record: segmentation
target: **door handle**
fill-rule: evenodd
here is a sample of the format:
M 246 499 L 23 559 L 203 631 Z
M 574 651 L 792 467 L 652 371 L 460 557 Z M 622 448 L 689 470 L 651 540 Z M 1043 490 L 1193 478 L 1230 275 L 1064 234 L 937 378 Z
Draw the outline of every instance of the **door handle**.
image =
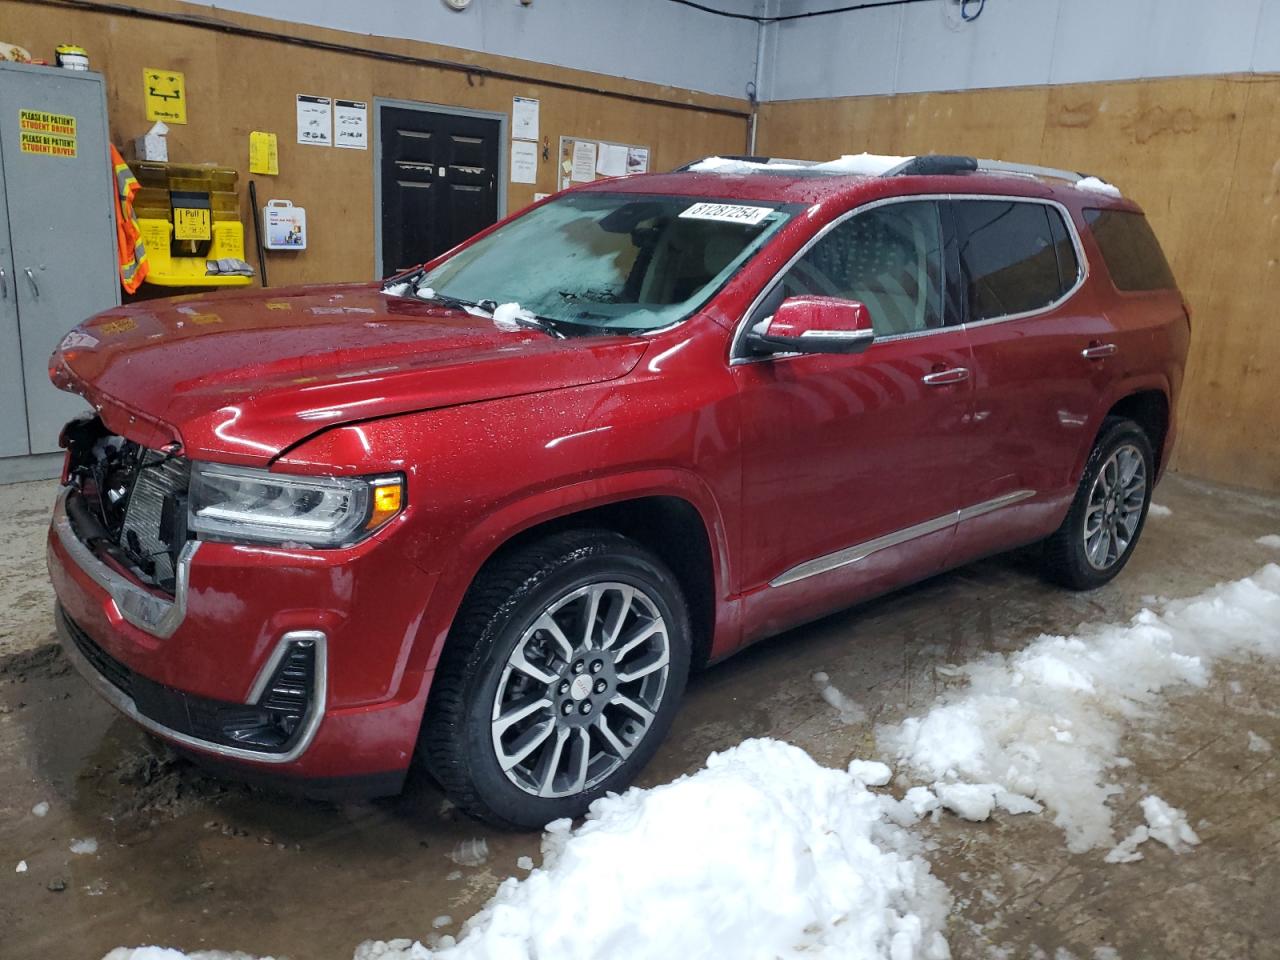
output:
M 1094 342 L 1081 351 L 1081 355 L 1087 359 L 1094 360 L 1109 357 L 1117 353 L 1118 347 L 1113 343 L 1102 343 Z
M 960 383 L 969 380 L 969 369 L 961 367 L 957 367 L 939 371 L 924 375 L 921 379 L 924 384 L 932 386 L 942 386 Z
M 39 288 L 30 267 L 23 269 L 31 286 L 35 299 L 39 299 L 40 293 Z
M 8 299 L 7 280 L 7 276 L 3 268 L 0 268 L 0 299 Z

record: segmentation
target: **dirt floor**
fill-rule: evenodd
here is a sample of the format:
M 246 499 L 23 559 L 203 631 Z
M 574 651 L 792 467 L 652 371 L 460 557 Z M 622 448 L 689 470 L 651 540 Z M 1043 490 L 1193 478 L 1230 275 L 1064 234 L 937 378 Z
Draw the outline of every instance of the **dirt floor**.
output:
M 302 802 L 208 779 L 188 763 L 174 759 L 96 698 L 51 646 L 51 596 L 44 577 L 42 537 L 52 485 L 0 488 L 0 958 L 97 959 L 116 945 L 163 944 L 190 950 L 213 947 L 311 960 L 347 959 L 361 939 L 455 933 L 527 855 L 540 862 L 539 836 L 495 832 L 455 813 L 431 783 L 417 776 L 401 798 L 348 807 Z M 1280 665 L 1222 665 L 1210 687 L 1171 699 L 1161 721 L 1134 724 L 1123 750 L 1133 764 L 1119 775 L 1125 792 L 1113 800 L 1118 837 L 1142 820 L 1135 803 L 1147 789 L 1185 809 L 1203 844 L 1183 856 L 1148 843 L 1141 862 L 1108 866 L 1099 851 L 1074 856 L 1047 816 L 1002 817 L 975 825 L 948 817 L 925 827 L 934 869 L 958 898 L 948 933 L 954 957 L 1077 958 L 1280 958 L 1280 798 L 1277 754 L 1249 751 L 1248 731 L 1280 746 Z M 830 766 L 874 754 L 873 725 L 920 712 L 948 681 L 941 668 L 992 651 L 1016 650 L 1042 632 L 1071 633 L 1083 622 L 1125 621 L 1154 597 L 1190 596 L 1221 580 L 1243 577 L 1280 554 L 1254 543 L 1256 536 L 1280 532 L 1280 501 L 1170 477 L 1155 495 L 1173 514 L 1151 519 L 1134 559 L 1114 584 L 1090 594 L 1069 594 L 1041 583 L 1027 554 L 988 560 L 772 640 L 694 679 L 677 726 L 642 781 L 658 784 L 701 767 L 708 753 L 756 735 L 786 739 Z M 867 719 L 849 724 L 820 697 L 816 670 L 866 709 Z M 96 839 L 96 853 L 72 853 L 74 840 Z M 483 864 L 468 856 L 475 839 L 488 843 Z

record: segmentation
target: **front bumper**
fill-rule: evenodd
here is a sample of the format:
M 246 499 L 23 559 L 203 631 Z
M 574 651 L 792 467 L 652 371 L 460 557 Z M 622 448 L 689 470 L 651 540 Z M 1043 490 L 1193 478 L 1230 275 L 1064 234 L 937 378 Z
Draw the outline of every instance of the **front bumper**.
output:
M 394 792 L 405 777 L 415 746 L 430 678 L 426 654 L 415 643 L 432 587 L 416 565 L 401 562 L 393 545 L 369 541 L 343 551 L 293 551 L 208 542 L 190 544 L 182 554 L 173 598 L 151 591 L 103 561 L 79 539 L 67 514 L 65 490 L 58 498 L 48 541 L 48 567 L 58 599 L 58 632 L 68 657 L 99 694 L 133 721 L 182 750 L 231 770 L 269 772 L 276 779 L 375 783 L 375 793 Z M 292 739 L 274 751 L 229 744 L 210 717 L 253 710 L 269 698 L 283 657 L 300 642 L 313 652 L 304 713 Z

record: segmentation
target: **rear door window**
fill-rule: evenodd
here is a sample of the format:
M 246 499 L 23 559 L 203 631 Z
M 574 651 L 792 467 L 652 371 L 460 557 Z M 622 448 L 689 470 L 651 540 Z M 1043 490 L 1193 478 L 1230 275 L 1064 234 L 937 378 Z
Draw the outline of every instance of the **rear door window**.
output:
M 1091 229 L 1116 288 L 1122 291 L 1147 291 L 1176 288 L 1176 282 L 1161 248 L 1144 214 L 1123 210 L 1086 208 L 1083 214 Z
M 1058 209 L 1048 204 L 1009 200 L 954 200 L 961 266 L 965 283 L 969 322 L 1037 311 L 1062 298 L 1077 282 L 1079 265 L 1071 235 Z

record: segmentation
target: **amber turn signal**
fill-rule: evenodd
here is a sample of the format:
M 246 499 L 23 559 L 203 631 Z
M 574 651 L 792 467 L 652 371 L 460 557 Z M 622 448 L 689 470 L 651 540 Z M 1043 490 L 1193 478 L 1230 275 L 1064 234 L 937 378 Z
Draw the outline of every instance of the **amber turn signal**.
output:
M 376 481 L 372 491 L 372 508 L 365 530 L 374 530 L 396 515 L 402 509 L 404 498 L 403 481 L 399 479 Z

